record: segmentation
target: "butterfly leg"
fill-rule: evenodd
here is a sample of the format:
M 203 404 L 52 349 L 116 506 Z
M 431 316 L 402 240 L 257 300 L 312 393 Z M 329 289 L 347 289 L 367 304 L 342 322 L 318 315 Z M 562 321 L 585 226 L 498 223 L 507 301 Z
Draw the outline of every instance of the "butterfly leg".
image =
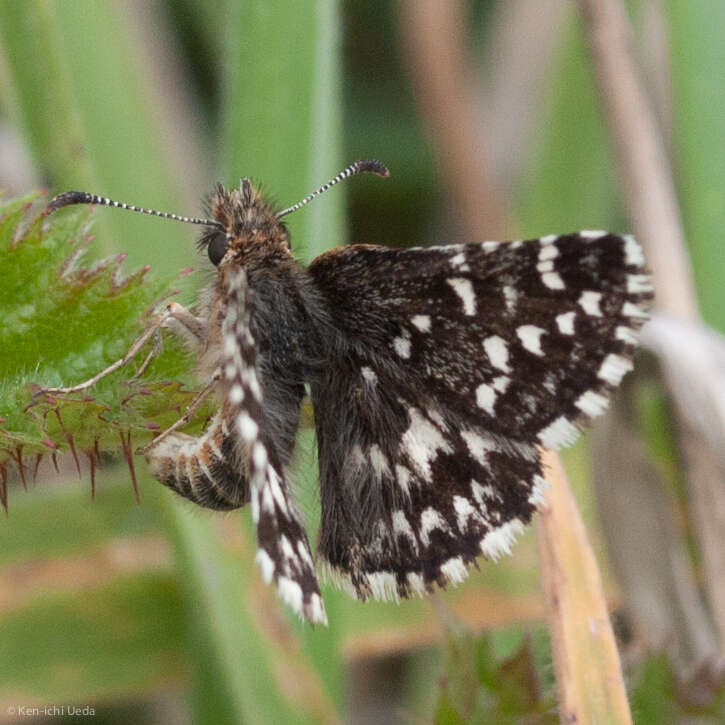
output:
M 161 334 L 159 328 L 154 332 L 152 348 L 141 365 L 130 379 L 135 380 L 142 376 L 152 361 L 161 354 L 163 347 Z
M 199 348 L 206 335 L 206 322 L 203 318 L 195 316 L 192 312 L 178 303 L 172 302 L 167 306 L 166 311 L 169 314 L 162 326 L 183 340 L 191 347 L 195 350 Z
M 76 385 L 67 387 L 44 387 L 39 390 L 37 394 L 69 394 L 83 391 L 90 388 L 101 380 L 133 360 L 147 342 L 153 338 L 157 338 L 161 328 L 168 328 L 177 334 L 182 327 L 186 332 L 180 333 L 189 339 L 193 334 L 199 342 L 203 331 L 203 322 L 194 316 L 185 308 L 177 303 L 170 303 L 165 310 L 133 343 L 125 355 L 92 377 Z M 143 362 L 140 369 L 134 377 L 139 377 L 148 366 L 155 355 L 160 349 L 160 344 L 156 342 L 151 352 Z M 180 320 L 180 326 L 170 327 L 168 323 L 173 320 Z
M 217 370 L 201 391 L 193 399 L 182 416 L 169 427 L 157 436 L 148 444 L 137 451 L 138 454 L 146 455 L 150 449 L 156 446 L 172 433 L 188 423 L 199 408 L 212 391 L 221 376 L 221 371 Z

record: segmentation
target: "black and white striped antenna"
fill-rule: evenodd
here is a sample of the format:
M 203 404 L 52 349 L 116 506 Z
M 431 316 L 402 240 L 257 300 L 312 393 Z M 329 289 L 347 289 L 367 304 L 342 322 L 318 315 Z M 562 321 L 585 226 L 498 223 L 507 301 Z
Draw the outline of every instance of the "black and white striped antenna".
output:
M 373 159 L 368 159 L 357 161 L 348 166 L 336 176 L 313 192 L 297 203 L 279 212 L 275 215 L 277 219 L 287 215 L 299 209 L 307 204 L 313 199 L 323 193 L 336 184 L 345 179 L 361 173 L 371 173 L 381 177 L 386 178 L 390 176 L 390 172 L 385 165 L 378 161 Z
M 46 216 L 63 207 L 76 204 L 95 204 L 118 208 L 178 221 L 206 226 L 212 226 L 223 229 L 222 225 L 214 220 L 179 215 L 136 206 L 112 200 L 108 198 L 86 192 L 68 191 L 58 195 L 51 200 L 43 212 Z
M 141 207 L 117 201 L 88 192 L 68 191 L 58 195 L 51 200 L 44 211 L 44 215 L 48 215 L 63 207 L 78 204 L 92 204 L 108 206 L 187 223 L 215 227 L 223 230 L 223 225 L 214 220 L 179 215 Z M 369 159 L 354 162 L 329 181 L 297 203 L 279 212 L 275 215 L 277 219 L 287 215 L 306 205 L 313 199 L 341 181 L 352 176 L 363 173 L 371 173 L 384 178 L 390 177 L 390 173 L 386 166 L 377 160 Z

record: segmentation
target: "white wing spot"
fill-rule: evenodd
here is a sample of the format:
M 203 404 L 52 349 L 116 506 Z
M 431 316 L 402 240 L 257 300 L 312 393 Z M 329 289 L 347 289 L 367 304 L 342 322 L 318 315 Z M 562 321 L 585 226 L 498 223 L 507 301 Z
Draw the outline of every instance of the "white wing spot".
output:
M 418 543 L 412 528 L 403 510 L 398 510 L 393 513 L 392 520 L 393 530 L 396 535 L 404 537 L 411 541 L 413 550 L 418 551 Z
M 564 415 L 555 420 L 539 433 L 538 437 L 544 447 L 554 451 L 561 447 L 573 444 L 579 436 L 579 431 L 576 426 L 569 421 Z
M 456 557 L 450 559 L 440 566 L 441 572 L 450 583 L 457 584 L 467 579 L 468 571 L 461 557 Z
M 307 614 L 309 618 L 312 622 L 327 625 L 328 621 L 323 602 L 321 597 L 318 593 L 313 593 L 310 598 Z
M 267 464 L 268 458 L 266 449 L 264 445 L 259 441 L 257 441 L 253 448 L 252 454 L 254 463 L 258 470 L 264 469 Z
M 237 421 L 237 425 L 240 433 L 244 441 L 247 443 L 251 442 L 257 436 L 258 430 L 258 426 L 245 410 L 239 414 Z
M 498 527 L 488 533 L 480 543 L 480 549 L 484 554 L 492 559 L 496 560 L 503 554 L 511 554 L 511 547 L 515 541 L 517 535 L 521 533 L 524 529 L 522 522 L 518 519 L 513 519 Z
M 369 458 L 373 469 L 379 479 L 382 479 L 384 475 L 389 477 L 391 473 L 389 464 L 386 457 L 378 445 L 372 445 L 369 450 Z
M 444 431 L 447 430 L 447 426 L 443 417 L 439 411 L 435 409 L 428 409 L 427 412 L 429 418 Z
M 253 521 L 256 525 L 259 521 L 260 504 L 259 499 L 259 490 L 253 489 L 251 493 L 250 500 L 250 505 Z
M 638 344 L 639 337 L 637 331 L 631 328 L 624 326 L 618 326 L 615 331 L 615 335 L 616 339 L 630 344 L 634 345 Z
M 269 555 L 264 549 L 259 549 L 256 554 L 255 560 L 259 567 L 263 578 L 266 583 L 270 583 L 272 579 L 275 568 L 274 562 Z
M 608 232 L 601 230 L 583 230 L 579 232 L 579 235 L 582 239 L 593 240 L 606 236 L 607 236 Z
M 539 240 L 539 244 L 542 246 L 547 246 L 551 245 L 559 239 L 559 235 L 552 234 L 543 236 Z
M 396 353 L 402 358 L 406 359 L 410 357 L 411 349 L 411 344 L 410 340 L 403 337 L 396 337 L 393 341 L 393 346 Z
M 560 314 L 556 318 L 556 323 L 560 332 L 565 335 L 574 335 L 574 322 L 576 314 L 573 310 L 569 312 Z
M 610 352 L 604 360 L 597 374 L 599 378 L 615 386 L 619 384 L 625 374 L 633 369 L 633 363 L 627 358 Z
M 386 601 L 399 601 L 399 597 L 397 589 L 397 580 L 393 571 L 381 571 L 366 574 L 367 581 L 374 599 Z
M 628 293 L 632 294 L 645 293 L 653 291 L 653 288 L 650 276 L 646 274 L 632 274 L 627 276 L 627 289 Z
M 406 577 L 408 585 L 411 591 L 417 595 L 422 596 L 426 594 L 426 590 L 423 578 L 421 574 L 414 572 L 409 572 Z
M 539 263 L 556 258 L 559 254 L 559 249 L 554 245 L 550 244 L 548 245 L 542 245 L 538 255 L 538 259 Z
M 479 518 L 479 516 L 476 510 L 467 498 L 460 496 L 454 496 L 453 501 L 454 509 L 456 513 L 457 528 L 463 533 L 468 529 L 468 521 L 470 517 Z
M 511 378 L 507 376 L 503 375 L 497 377 L 493 379 L 492 383 L 493 387 L 497 392 L 501 393 L 505 393 L 509 386 L 511 382 Z
M 404 492 L 406 496 L 410 496 L 410 483 L 413 476 L 412 472 L 406 467 L 396 463 L 395 469 L 396 473 L 396 478 L 398 485 Z
M 630 302 L 625 302 L 622 308 L 622 314 L 625 316 L 644 319 L 649 316 L 647 312 L 638 306 Z
M 262 510 L 269 514 L 274 514 L 274 501 L 273 494 L 271 490 L 267 485 L 261 490 L 261 506 Z
M 427 507 L 421 514 L 420 534 L 420 539 L 424 546 L 429 546 L 430 542 L 430 533 L 435 530 L 439 529 L 444 532 L 449 530 L 449 526 L 443 516 L 437 511 L 431 507 Z
M 364 455 L 362 449 L 360 445 L 356 443 L 352 448 L 350 452 L 349 461 L 352 466 L 355 470 L 359 470 L 365 461 Z
M 515 311 L 516 305 L 519 295 L 518 291 L 514 287 L 510 285 L 505 285 L 503 288 L 503 292 L 504 300 L 506 308 L 509 313 L 513 313 Z
M 431 319 L 429 315 L 416 315 L 411 318 L 411 323 L 419 330 L 426 333 L 431 331 Z
M 473 430 L 465 430 L 460 433 L 470 452 L 478 462 L 485 466 L 488 464 L 487 457 L 487 453 L 498 448 L 490 438 L 485 438 Z
M 362 376 L 366 381 L 372 385 L 377 384 L 378 380 L 377 374 L 369 367 L 365 366 L 361 368 L 361 372 Z
M 484 516 L 487 514 L 487 506 L 486 499 L 495 499 L 496 495 L 491 486 L 483 486 L 473 479 L 471 482 L 471 489 L 475 500 Z
M 540 261 L 537 265 L 537 270 L 541 273 L 552 272 L 554 268 L 553 260 L 549 259 L 544 261 Z M 556 247 L 544 247 L 542 251 L 549 249 L 556 249 Z
M 422 477 L 429 482 L 431 478 L 430 462 L 436 458 L 438 449 L 448 453 L 452 452 L 451 444 L 447 443 L 440 430 L 415 408 L 409 408 L 410 426 L 402 436 L 401 445 L 404 449 Z
M 242 388 L 239 384 L 234 384 L 229 393 L 229 399 L 232 404 L 237 404 L 243 401 L 244 397 L 244 392 Z
M 600 302 L 602 295 L 600 292 L 586 290 L 588 291 L 583 291 L 578 301 L 578 303 L 588 315 L 601 317 L 602 313 L 600 307 Z
M 247 367 L 249 368 L 243 368 L 241 373 L 242 381 L 247 385 L 249 390 L 257 401 L 261 401 L 262 393 L 257 377 L 255 369 Z
M 549 271 L 541 274 L 542 282 L 545 286 L 551 289 L 565 289 L 565 285 L 562 279 L 558 272 Z
M 645 265 L 645 259 L 642 249 L 636 239 L 631 235 L 624 235 L 623 239 L 625 243 L 625 263 L 629 265 L 640 266 Z
M 291 559 L 296 560 L 297 556 L 291 543 L 286 535 L 282 534 L 280 537 L 280 546 L 282 550 L 282 553 L 285 559 Z
M 445 281 L 452 287 L 454 291 L 459 297 L 463 303 L 464 313 L 469 316 L 475 315 L 476 311 L 476 300 L 475 295 L 471 281 L 465 278 L 453 277 Z
M 551 486 L 550 482 L 539 475 L 536 475 L 534 479 L 534 485 L 530 494 L 527 500 L 530 504 L 538 508 L 547 508 L 547 502 L 545 497 L 545 493 Z
M 501 243 L 493 241 L 486 241 L 488 242 L 483 242 L 481 246 L 486 253 L 490 253 L 498 249 Z
M 286 603 L 298 614 L 303 614 L 302 609 L 303 595 L 301 587 L 297 582 L 284 576 L 279 576 L 277 583 L 278 590 L 282 600 Z
M 597 416 L 601 414 L 606 410 L 608 403 L 608 399 L 602 395 L 591 390 L 583 394 L 575 401 L 574 405 L 591 417 Z
M 508 364 L 509 353 L 506 341 L 499 336 L 494 335 L 484 339 L 483 346 L 485 351 L 492 365 L 497 368 L 505 372 L 510 372 L 510 368 Z
M 271 465 L 268 469 L 268 482 L 275 500 L 279 508 L 285 515 L 289 514 L 287 505 L 287 501 L 284 496 L 281 486 L 281 481 L 279 475 L 275 469 Z
M 520 340 L 523 347 L 534 354 L 541 356 L 544 354 L 541 345 L 541 336 L 547 332 L 544 329 L 534 325 L 522 325 L 516 329 L 516 333 Z
M 224 336 L 224 352 L 226 357 L 233 357 L 237 350 L 237 342 L 235 336 L 232 334 L 228 334 Z
M 476 390 L 477 405 L 484 410 L 490 415 L 494 415 L 494 407 L 497 394 L 493 387 L 487 384 L 480 384 Z
M 312 569 L 314 569 L 314 564 L 308 548 L 303 540 L 298 539 L 297 544 L 297 550 L 300 558 Z

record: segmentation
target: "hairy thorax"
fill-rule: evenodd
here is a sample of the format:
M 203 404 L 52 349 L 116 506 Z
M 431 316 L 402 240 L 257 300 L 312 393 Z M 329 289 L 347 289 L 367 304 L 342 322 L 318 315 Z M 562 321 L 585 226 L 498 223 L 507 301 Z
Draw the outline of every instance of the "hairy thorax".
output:
M 318 364 L 320 329 L 328 315 L 313 287 L 308 274 L 291 256 L 281 255 L 275 250 L 264 256 L 259 249 L 256 254 L 248 254 L 244 265 L 250 288 L 254 290 L 253 312 L 250 324 L 251 332 L 260 342 L 260 372 L 262 380 L 273 375 L 276 383 L 301 384 L 309 380 Z M 212 286 L 202 293 L 199 312 L 208 322 L 206 341 L 199 357 L 198 372 L 200 379 L 209 379 L 218 368 L 223 346 L 222 326 L 229 302 L 224 293 L 223 272 Z

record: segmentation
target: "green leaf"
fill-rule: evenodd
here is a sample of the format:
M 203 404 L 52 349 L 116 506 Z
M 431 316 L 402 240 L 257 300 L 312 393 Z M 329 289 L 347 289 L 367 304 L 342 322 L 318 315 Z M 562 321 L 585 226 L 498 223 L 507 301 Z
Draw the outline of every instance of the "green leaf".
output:
M 91 377 L 122 356 L 148 322 L 150 310 L 181 279 L 149 279 L 146 268 L 126 276 L 123 271 L 123 254 L 84 266 L 89 244 L 89 212 L 83 211 L 33 218 L 28 212 L 30 198 L 5 202 L 0 208 L 0 273 L 5 285 L 0 307 L 3 323 L 0 334 L 0 465 L 11 456 L 19 459 L 58 450 L 93 451 L 91 455 L 118 450 L 122 433 L 134 432 L 141 439 L 150 438 L 151 432 L 173 421 L 194 394 L 182 386 L 181 380 L 189 380 L 189 362 L 178 345 L 169 339 L 166 348 L 141 377 L 133 380 L 135 366 L 127 365 L 82 393 L 54 396 L 38 393 L 39 387 L 67 387 Z

